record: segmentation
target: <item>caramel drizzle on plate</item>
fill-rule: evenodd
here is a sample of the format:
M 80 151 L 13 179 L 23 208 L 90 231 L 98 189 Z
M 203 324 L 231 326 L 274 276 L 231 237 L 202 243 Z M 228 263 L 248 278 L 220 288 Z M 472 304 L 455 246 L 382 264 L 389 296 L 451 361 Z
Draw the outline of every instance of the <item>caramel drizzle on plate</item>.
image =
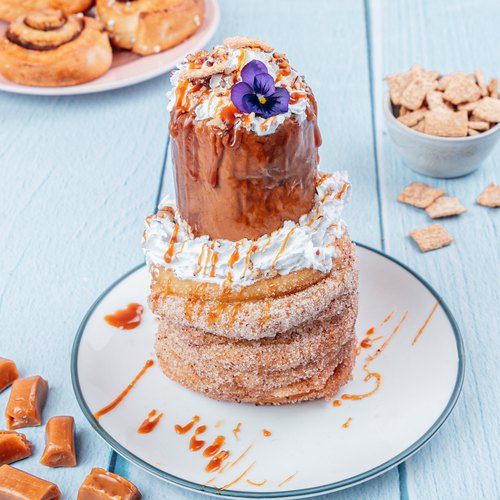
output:
M 137 431 L 137 433 L 142 434 L 146 434 L 152 432 L 156 427 L 163 416 L 163 413 L 157 413 L 156 409 L 152 409 L 149 413 L 147 418 L 142 422 Z
M 349 427 L 351 422 L 352 422 L 352 417 L 349 417 L 347 421 L 342 425 L 343 428 L 347 428 Z
M 195 424 L 199 422 L 200 418 L 199 416 L 195 415 L 190 422 L 189 422 L 184 426 L 177 424 L 174 427 L 175 432 L 180 435 L 184 435 L 185 434 L 191 430 Z
M 426 328 L 431 320 L 439 304 L 439 301 L 436 301 L 429 315 L 426 319 L 423 325 L 415 337 L 412 342 L 412 345 L 415 345 Z
M 260 482 L 254 482 L 248 479 L 246 479 L 246 482 L 251 485 L 256 487 L 260 487 L 264 486 L 267 482 L 267 479 Z
M 279 483 L 277 487 L 279 488 L 283 486 L 297 476 L 298 472 L 299 471 L 295 472 L 295 473 L 288 477 L 280 483 Z
M 255 466 L 256 462 L 253 462 L 251 465 L 236 478 L 234 480 L 218 489 L 223 490 L 227 489 L 236 484 L 244 478 L 251 469 Z
M 212 458 L 205 468 L 205 471 L 209 473 L 218 471 L 221 467 L 222 463 L 230 456 L 230 452 L 225 450 L 218 452 L 213 458 Z M 215 480 L 215 476 L 212 480 L 212 481 Z M 205 483 L 208 484 L 210 483 Z
M 204 433 L 207 429 L 205 425 L 201 426 L 197 427 L 195 431 L 193 436 L 191 437 L 189 445 L 189 450 L 195 452 L 200 450 L 205 445 L 205 441 L 197 439 L 199 435 Z
M 239 434 L 241 430 L 241 422 L 239 422 L 235 428 L 234 428 L 232 432 L 236 439 L 237 440 L 239 441 Z
M 114 313 L 109 315 L 104 316 L 105 321 L 110 325 L 116 328 L 123 330 L 131 330 L 137 328 L 140 324 L 142 320 L 142 315 L 144 311 L 143 306 L 137 303 L 132 303 L 127 306 L 127 308 L 122 310 L 118 310 Z
M 104 415 L 108 413 L 117 407 L 123 400 L 151 366 L 154 364 L 153 360 L 147 360 L 144 366 L 136 376 L 122 392 L 110 403 L 98 411 L 94 413 L 94 417 L 97 421 Z

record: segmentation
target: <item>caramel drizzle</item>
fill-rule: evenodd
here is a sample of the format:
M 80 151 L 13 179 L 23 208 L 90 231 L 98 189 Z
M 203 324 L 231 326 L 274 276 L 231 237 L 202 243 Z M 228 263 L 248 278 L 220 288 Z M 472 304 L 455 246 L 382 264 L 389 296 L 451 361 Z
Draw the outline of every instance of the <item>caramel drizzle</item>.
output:
M 216 264 L 217 264 L 218 259 L 218 255 L 219 255 L 217 251 L 215 251 L 212 253 L 211 264 L 211 268 L 210 277 L 215 277 Z
M 397 309 L 393 309 L 389 314 L 383 321 L 380 325 L 380 327 L 384 326 L 386 324 L 390 321 L 394 314 L 396 310 Z
M 239 442 L 239 434 L 241 430 L 241 422 L 239 422 L 236 427 L 232 431 L 237 441 L 238 440 Z
M 323 174 L 316 182 L 316 186 L 319 187 L 327 178 L 331 177 L 331 174 Z
M 104 415 L 108 413 L 117 407 L 123 400 L 146 372 L 154 364 L 153 360 L 147 360 L 144 366 L 127 387 L 121 392 L 117 398 L 116 398 L 110 403 L 101 409 L 94 413 L 94 417 L 97 421 Z
M 225 437 L 220 435 L 221 436 L 217 436 L 212 445 L 209 446 L 204 450 L 203 455 L 205 457 L 212 457 L 217 454 L 218 454 L 222 447 L 225 443 Z
M 262 433 L 264 437 L 270 437 L 272 434 L 269 430 L 265 429 L 262 429 Z
M 194 273 L 194 275 L 198 275 L 201 272 L 202 268 L 202 263 L 205 250 L 205 244 L 203 244 L 202 247 L 202 249 L 198 259 L 198 268 Z
M 229 466 L 229 468 L 233 468 L 235 466 L 243 459 L 253 446 L 252 444 L 250 445 L 249 445 L 247 449 Z
M 238 241 L 235 245 L 235 248 L 228 262 L 228 267 L 232 269 L 234 265 L 239 258 L 239 243 Z
M 156 409 L 152 409 L 149 413 L 147 418 L 142 422 L 137 431 L 137 433 L 142 434 L 146 434 L 152 432 L 156 427 L 159 422 L 163 416 L 163 413 L 157 413 Z
M 217 421 L 214 427 L 216 428 L 220 428 L 223 425 L 224 421 L 225 420 L 221 420 Z
M 270 246 L 272 239 L 272 232 L 271 235 L 270 233 L 266 242 L 260 250 L 261 252 L 263 251 Z
M 176 222 L 173 232 L 171 240 L 168 248 L 164 255 L 164 259 L 167 264 L 171 262 L 173 258 L 174 254 L 174 248 L 177 241 L 179 229 L 179 224 L 177 223 Z
M 206 427 L 207 426 L 203 425 L 196 428 L 196 429 L 193 436 L 191 437 L 189 445 L 189 450 L 194 452 L 198 451 L 205 445 L 205 441 L 196 439 L 198 436 L 206 431 Z
M 279 483 L 277 487 L 279 488 L 283 486 L 294 478 L 295 478 L 298 473 L 298 471 L 293 474 L 280 483 Z
M 224 490 L 229 488 L 240 481 L 242 479 L 243 479 L 254 466 L 256 462 L 253 462 L 252 464 L 235 479 L 229 483 L 218 489 L 220 490 Z
M 184 426 L 177 424 L 174 427 L 175 432 L 180 435 L 183 435 L 190 431 L 195 424 L 199 422 L 200 418 L 200 417 L 196 415 L 192 419 L 189 423 Z
M 415 337 L 412 342 L 412 345 L 415 345 L 418 341 L 423 332 L 426 328 L 431 320 L 439 304 L 439 301 L 436 301 L 429 315 L 426 319 L 423 325 Z
M 246 479 L 246 482 L 251 485 L 257 487 L 261 487 L 267 483 L 267 479 L 260 482 L 254 482 L 248 479 Z
M 349 427 L 351 422 L 352 422 L 352 417 L 349 417 L 347 421 L 342 425 L 343 428 L 347 428 Z
M 364 394 L 343 394 L 340 399 L 349 400 L 360 400 L 371 396 L 377 392 L 381 388 L 382 377 L 380 373 L 376 372 L 371 372 L 368 367 L 386 348 L 400 328 L 406 320 L 408 316 L 408 310 L 406 310 L 400 321 L 385 341 L 376 351 L 373 355 L 368 356 L 367 360 L 362 369 L 368 374 L 363 379 L 366 383 L 373 378 L 377 380 L 374 389 Z
M 347 189 L 348 188 L 348 184 L 346 183 L 344 183 L 341 189 L 338 193 L 335 194 L 334 198 L 337 200 L 339 200 L 343 195 Z
M 332 405 L 335 407 L 340 407 L 342 405 L 342 401 L 337 399 L 333 401 Z
M 215 244 L 216 244 L 216 240 L 215 239 L 207 250 L 207 252 L 203 269 L 203 276 L 206 276 L 207 267 L 210 259 L 211 254 L 213 253 Z
M 281 247 L 272 263 L 271 268 L 274 269 L 277 262 L 279 258 L 283 253 L 290 238 L 294 231 L 295 231 L 296 227 L 293 227 L 286 236 L 281 246 Z
M 230 452 L 225 450 L 224 450 L 220 452 L 219 452 L 216 456 L 212 458 L 205 468 L 205 471 L 209 473 L 218 471 L 221 467 L 222 463 L 230 456 Z M 205 484 L 210 484 L 214 479 L 215 481 L 215 476 L 210 482 Z

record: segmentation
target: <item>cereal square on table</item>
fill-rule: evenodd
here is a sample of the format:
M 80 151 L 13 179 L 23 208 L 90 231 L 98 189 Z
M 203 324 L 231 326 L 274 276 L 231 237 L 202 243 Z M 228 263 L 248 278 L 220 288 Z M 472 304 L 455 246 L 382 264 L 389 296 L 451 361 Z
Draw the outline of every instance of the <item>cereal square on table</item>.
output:
M 417 244 L 422 252 L 425 252 L 438 249 L 451 244 L 453 240 L 452 237 L 441 224 L 437 223 L 427 227 L 410 231 L 410 235 Z
M 455 197 L 447 197 L 443 196 L 438 198 L 429 206 L 425 209 L 428 215 L 433 219 L 452 216 L 461 214 L 466 212 L 466 208 L 462 205 L 459 199 Z
M 492 182 L 485 189 L 478 197 L 476 201 L 481 205 L 494 208 L 495 207 L 500 207 L 500 186 Z
M 426 184 L 418 182 L 414 182 L 405 187 L 403 191 L 398 195 L 397 200 L 403 203 L 409 204 L 419 208 L 426 208 L 434 202 L 438 198 L 444 195 L 445 191 L 441 189 L 432 187 Z

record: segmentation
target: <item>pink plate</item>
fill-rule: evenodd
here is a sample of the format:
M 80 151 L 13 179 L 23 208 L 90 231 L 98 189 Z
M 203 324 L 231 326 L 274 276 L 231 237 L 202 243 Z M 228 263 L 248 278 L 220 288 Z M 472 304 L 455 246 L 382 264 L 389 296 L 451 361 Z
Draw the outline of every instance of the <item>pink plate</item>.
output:
M 220 18 L 220 12 L 217 0 L 205 0 L 205 19 L 199 30 L 191 37 L 179 45 L 157 55 L 141 56 L 125 51 L 115 51 L 111 69 L 101 77 L 91 82 L 74 86 L 53 88 L 24 86 L 9 81 L 0 75 L 0 90 L 20 94 L 57 96 L 66 95 L 88 94 L 121 88 L 143 82 L 165 73 L 174 67 L 189 53 L 196 52 L 205 46 L 217 29 Z M 0 20 L 0 31 L 6 24 Z

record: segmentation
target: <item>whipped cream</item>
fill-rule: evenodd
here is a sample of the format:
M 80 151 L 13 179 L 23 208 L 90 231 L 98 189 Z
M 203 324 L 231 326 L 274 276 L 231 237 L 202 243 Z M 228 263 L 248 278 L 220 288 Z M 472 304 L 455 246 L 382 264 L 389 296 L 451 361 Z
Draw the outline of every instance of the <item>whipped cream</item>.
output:
M 248 48 L 230 49 L 224 46 L 217 46 L 213 50 L 226 56 L 228 65 L 224 74 L 213 75 L 210 79 L 210 88 L 201 103 L 197 104 L 194 110 L 196 120 L 213 120 L 211 124 L 225 130 L 226 124 L 220 118 L 220 111 L 231 105 L 230 91 L 232 86 L 241 80 L 240 70 L 249 62 L 253 60 L 259 60 L 265 64 L 269 73 L 275 80 L 276 87 L 284 87 L 289 91 L 291 98 L 288 112 L 267 118 L 252 114 L 236 113 L 234 128 L 242 127 L 261 136 L 274 133 L 279 126 L 292 116 L 300 123 L 306 119 L 306 110 L 309 103 L 310 92 L 302 77 L 289 65 L 286 72 L 282 71 L 272 54 Z M 190 69 L 189 61 L 185 60 L 177 66 L 178 70 L 173 72 L 171 79 L 173 88 L 167 95 L 169 99 L 168 110 L 171 111 L 178 103 L 177 89 L 180 81 L 179 76 L 181 71 Z M 197 86 L 198 82 L 189 82 L 185 95 L 188 95 Z M 210 57 L 201 65 L 201 69 L 208 67 L 214 63 L 214 59 Z
M 270 278 L 277 274 L 286 275 L 297 270 L 311 268 L 325 273 L 331 270 L 336 256 L 335 243 L 344 234 L 345 226 L 341 218 L 342 207 L 350 195 L 350 186 L 346 172 L 336 172 L 332 174 L 318 174 L 315 200 L 312 210 L 300 218 L 298 222 L 286 221 L 281 227 L 270 234 L 261 236 L 257 241 L 243 239 L 237 242 L 222 239 L 212 240 L 208 235 L 195 237 L 189 224 L 182 219 L 175 206 L 174 202 L 167 198 L 161 202 L 159 208 L 161 212 L 147 218 L 142 247 L 146 257 L 147 264 L 171 269 L 177 278 L 234 287 L 251 285 L 260 279 Z M 165 210 L 173 211 L 174 217 L 165 217 Z

